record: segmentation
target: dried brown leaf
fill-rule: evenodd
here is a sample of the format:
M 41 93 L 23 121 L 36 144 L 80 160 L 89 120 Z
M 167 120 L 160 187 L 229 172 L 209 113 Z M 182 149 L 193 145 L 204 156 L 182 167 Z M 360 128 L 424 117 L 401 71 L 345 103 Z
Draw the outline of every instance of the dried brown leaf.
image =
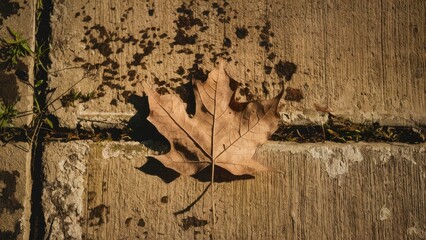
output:
M 148 96 L 150 111 L 148 119 L 170 142 L 171 150 L 166 154 L 153 156 L 164 165 L 184 175 L 193 175 L 212 164 L 220 167 L 235 175 L 252 174 L 259 171 L 270 170 L 252 159 L 257 147 L 267 140 L 270 135 L 277 129 L 279 117 L 277 113 L 277 107 L 284 91 L 271 100 L 248 102 L 241 103 L 236 101 L 230 85 L 230 79 L 225 70 L 225 64 L 224 60 L 219 60 L 218 66 L 211 72 L 205 82 L 193 81 L 194 92 L 196 104 L 196 111 L 193 117 L 188 116 L 185 110 L 185 104 L 175 95 L 160 95 L 154 92 L 144 83 L 144 89 Z

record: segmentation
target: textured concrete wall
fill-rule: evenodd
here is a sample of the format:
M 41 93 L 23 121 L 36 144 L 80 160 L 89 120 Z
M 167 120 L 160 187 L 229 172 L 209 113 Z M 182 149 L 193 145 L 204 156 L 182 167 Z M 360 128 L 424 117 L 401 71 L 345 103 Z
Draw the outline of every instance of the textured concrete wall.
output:
M 50 89 L 56 89 L 50 99 L 58 99 L 50 108 L 62 127 L 91 129 L 96 126 L 121 128 L 140 111 L 146 110 L 139 98 L 143 93 L 142 82 L 146 81 L 154 89 L 163 94 L 176 92 L 185 97 L 187 93 L 181 86 L 192 79 L 203 80 L 214 67 L 215 58 L 222 57 L 228 60 L 227 73 L 241 85 L 236 97 L 243 101 L 258 98 L 273 98 L 280 90 L 282 81 L 296 71 L 286 86 L 280 110 L 283 122 L 293 124 L 321 124 L 326 121 L 329 113 L 357 122 L 376 122 L 393 125 L 426 125 L 426 69 L 425 27 L 426 1 L 413 0 L 359 1 L 274 0 L 264 1 L 245 0 L 229 1 L 80 1 L 53 0 L 50 54 L 52 65 L 48 72 Z M 151 162 L 146 166 L 146 154 L 152 152 L 139 143 L 73 141 L 68 143 L 46 143 L 43 155 L 44 183 L 42 204 L 46 223 L 46 236 L 52 239 L 82 239 L 159 238 L 205 239 L 212 235 L 219 239 L 318 239 L 426 239 L 425 145 L 383 144 L 311 144 L 269 143 L 258 150 L 258 161 L 284 172 L 260 174 L 253 179 L 215 184 L 216 227 L 212 226 L 212 197 L 208 191 L 191 210 L 177 216 L 172 213 L 184 209 L 202 193 L 209 183 L 201 176 L 201 181 L 182 177 L 172 180 L 175 175 Z M 22 143 L 10 143 L 0 148 L 0 239 L 29 239 L 29 229 L 31 181 L 29 145 Z M 21 112 L 30 112 L 33 107 L 31 87 L 17 78 L 16 69 L 28 75 L 28 83 L 33 84 L 33 60 L 27 56 L 15 68 L 0 71 L 0 101 L 14 105 Z M 10 39 L 6 26 L 16 30 L 34 48 L 35 1 L 12 0 L 1 2 L 0 17 L 0 35 Z M 31 114 L 15 120 L 16 127 L 31 122 Z M 153 174 L 162 168 L 162 179 Z M 38 164 L 41 159 L 31 159 Z
M 214 201 L 216 208 L 216 225 L 213 231 L 210 192 L 204 195 L 192 209 L 180 215 L 172 214 L 185 208 L 200 195 L 208 184 L 190 177 L 180 177 L 167 184 L 157 176 L 144 173 L 140 169 L 146 162 L 147 149 L 138 143 L 126 143 L 110 142 L 96 143 L 84 141 L 70 143 L 49 143 L 46 147 L 43 161 L 46 180 L 43 196 L 47 229 L 51 229 L 50 236 L 54 239 L 139 239 L 205 239 L 212 235 L 217 239 L 421 239 L 425 237 L 426 220 L 426 145 L 384 144 L 299 144 L 270 142 L 259 149 L 256 155 L 258 161 L 268 166 L 281 170 L 283 174 L 272 172 L 258 174 L 255 179 L 239 181 L 216 183 Z M 163 178 L 167 177 L 163 168 L 156 166 L 162 173 Z
M 79 123 L 89 128 L 93 125 L 118 125 L 135 114 L 130 95 L 135 94 L 141 96 L 143 92 L 141 82 L 147 81 L 161 93 L 180 91 L 179 87 L 193 78 L 202 80 L 214 66 L 214 58 L 221 56 L 229 60 L 228 73 L 241 84 L 241 99 L 270 98 L 280 90 L 280 83 L 293 69 L 287 61 L 297 65 L 297 70 L 293 78 L 286 86 L 286 94 L 281 109 L 283 121 L 295 124 L 316 122 L 320 124 L 327 120 L 327 112 L 358 122 L 377 122 L 394 125 L 413 125 L 426 123 L 425 72 L 425 1 L 410 0 L 366 1 L 252 1 L 127 1 L 123 2 L 109 1 L 54 1 L 54 12 L 52 18 L 52 62 L 51 87 L 57 87 L 56 96 L 65 93 L 71 86 L 84 93 L 93 93 L 93 100 L 75 100 L 81 104 L 56 103 L 57 115 L 62 125 L 73 128 Z

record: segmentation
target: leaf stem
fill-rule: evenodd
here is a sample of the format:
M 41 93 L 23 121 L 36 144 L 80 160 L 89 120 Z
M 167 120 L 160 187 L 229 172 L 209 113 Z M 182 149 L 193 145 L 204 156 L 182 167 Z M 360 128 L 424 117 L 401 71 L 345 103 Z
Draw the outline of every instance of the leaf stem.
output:
M 214 163 L 214 159 L 213 162 L 212 166 L 211 183 L 211 198 L 212 210 L 212 214 L 213 232 L 215 227 L 216 221 L 215 216 L 216 212 L 215 210 L 214 195 L 214 167 L 215 169 Z

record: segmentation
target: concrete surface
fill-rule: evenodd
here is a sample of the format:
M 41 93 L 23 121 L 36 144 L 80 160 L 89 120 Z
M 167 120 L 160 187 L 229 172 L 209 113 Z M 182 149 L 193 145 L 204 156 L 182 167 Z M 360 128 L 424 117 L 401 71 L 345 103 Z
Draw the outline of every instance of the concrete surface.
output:
M 25 143 L 10 143 L 0 146 L 0 239 L 28 239 L 30 227 L 29 221 L 31 210 L 30 200 L 31 196 L 31 187 L 32 183 L 31 178 L 31 154 L 29 145 Z
M 268 142 L 257 151 L 256 158 L 262 163 L 281 171 L 258 174 L 255 179 L 216 183 L 214 199 L 216 210 L 216 224 L 213 230 L 212 217 L 212 198 L 210 190 L 188 212 L 176 215 L 172 214 L 184 209 L 200 195 L 208 184 L 190 177 L 179 177 L 168 184 L 152 173 L 159 169 L 166 180 L 167 171 L 159 166 L 151 165 L 150 171 L 140 172 L 140 167 L 146 163 L 146 153 L 154 153 L 138 143 L 132 142 L 102 142 L 78 141 L 66 143 L 49 143 L 45 146 L 43 163 L 46 176 L 43 203 L 47 228 L 52 239 L 208 239 L 211 235 L 216 239 L 424 239 L 426 231 L 426 144 L 417 145 L 370 143 L 338 144 L 334 143 L 304 144 Z
M 0 69 L 0 101 L 7 105 L 14 105 L 16 110 L 21 114 L 18 118 L 14 119 L 13 125 L 17 127 L 29 124 L 32 120 L 33 98 L 33 93 L 32 89 L 28 84 L 34 85 L 34 60 L 29 56 L 20 59 L 15 67 L 9 70 Z M 34 49 L 35 43 L 35 0 L 16 0 L 8 1 L 2 1 L 0 12 L 0 37 L 10 40 L 13 39 L 6 28 L 8 27 L 19 34 L 21 38 L 26 40 L 31 49 Z M 19 80 L 15 73 L 16 69 L 27 74 L 29 79 Z
M 122 122 L 132 117 L 136 111 L 129 96 L 143 94 L 141 81 L 147 81 L 158 91 L 165 94 L 177 91 L 182 93 L 180 86 L 193 78 L 202 79 L 213 67 L 214 58 L 221 56 L 229 60 L 228 71 L 233 78 L 241 83 L 238 96 L 242 99 L 271 98 L 281 89 L 280 83 L 292 70 L 291 62 L 297 65 L 297 69 L 291 81 L 286 84 L 286 92 L 280 108 L 283 122 L 294 124 L 324 123 L 329 113 L 360 123 L 378 122 L 387 125 L 411 125 L 426 124 L 426 75 L 425 22 L 426 2 L 414 0 L 404 1 L 395 0 L 366 2 L 297 0 L 249 1 L 135 1 L 64 1 L 54 0 L 54 10 L 52 18 L 51 87 L 57 87 L 56 96 L 64 94 L 71 88 L 84 94 L 92 94 L 90 100 L 82 98 L 65 104 L 58 100 L 54 108 L 62 126 L 73 128 L 79 123 L 88 129 L 95 125 L 107 127 L 116 126 L 121 127 Z

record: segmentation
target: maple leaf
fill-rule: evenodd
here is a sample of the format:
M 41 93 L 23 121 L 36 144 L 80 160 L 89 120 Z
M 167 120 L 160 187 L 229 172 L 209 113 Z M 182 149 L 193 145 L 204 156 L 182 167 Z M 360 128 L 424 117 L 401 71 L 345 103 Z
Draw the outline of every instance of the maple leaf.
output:
M 225 61 L 221 59 L 214 70 L 209 73 L 208 78 L 205 82 L 193 80 L 193 84 L 195 99 L 195 114 L 191 117 L 185 112 L 185 105 L 181 99 L 174 94 L 160 95 L 152 91 L 144 82 L 144 89 L 148 97 L 150 113 L 147 119 L 156 126 L 159 132 L 165 136 L 170 143 L 171 149 L 167 154 L 152 156 L 164 165 L 183 175 L 193 175 L 210 165 L 222 167 L 234 175 L 252 174 L 256 172 L 270 170 L 270 169 L 255 161 L 252 158 L 258 146 L 265 142 L 268 138 L 278 127 L 279 116 L 277 112 L 277 106 L 283 94 L 283 90 L 274 98 L 270 100 L 247 102 L 239 102 L 235 100 L 235 93 L 230 86 L 230 79 L 225 70 Z

